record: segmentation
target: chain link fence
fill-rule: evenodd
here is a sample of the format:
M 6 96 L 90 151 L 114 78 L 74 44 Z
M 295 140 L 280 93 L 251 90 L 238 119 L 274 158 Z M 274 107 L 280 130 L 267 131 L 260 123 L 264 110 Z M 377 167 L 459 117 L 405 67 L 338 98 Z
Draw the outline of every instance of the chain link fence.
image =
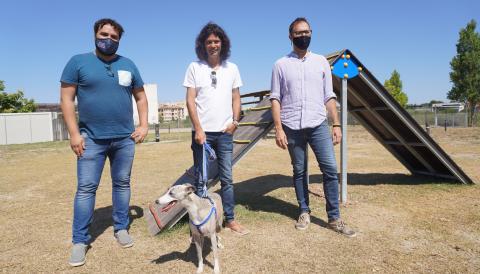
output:
M 429 126 L 430 127 L 466 127 L 468 123 L 467 113 L 465 111 L 457 112 L 450 110 L 441 110 L 436 112 L 438 113 L 433 112 L 431 108 L 415 108 L 406 110 L 417 122 L 417 123 L 423 127 Z M 190 119 L 188 117 L 185 119 L 180 119 L 176 120 L 159 122 L 158 126 L 160 133 L 183 132 L 190 131 L 191 127 Z M 67 129 L 64 122 L 62 113 L 53 113 L 52 123 L 54 140 L 65 140 L 69 138 Z M 361 125 L 355 118 L 354 116 L 349 113 L 347 117 L 347 121 L 348 125 Z M 155 124 L 150 124 L 149 128 L 151 132 L 155 132 Z M 480 121 L 477 120 L 475 126 L 480 126 Z M 340 111 L 337 112 L 340 118 Z

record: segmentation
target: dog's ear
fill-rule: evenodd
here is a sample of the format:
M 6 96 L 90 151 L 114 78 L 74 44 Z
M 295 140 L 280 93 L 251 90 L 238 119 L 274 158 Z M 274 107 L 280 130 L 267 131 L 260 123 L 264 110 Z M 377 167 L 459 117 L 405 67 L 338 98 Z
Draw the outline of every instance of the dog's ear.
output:
M 193 185 L 187 184 L 187 188 L 186 189 L 187 193 L 193 193 L 197 190 L 196 189 Z

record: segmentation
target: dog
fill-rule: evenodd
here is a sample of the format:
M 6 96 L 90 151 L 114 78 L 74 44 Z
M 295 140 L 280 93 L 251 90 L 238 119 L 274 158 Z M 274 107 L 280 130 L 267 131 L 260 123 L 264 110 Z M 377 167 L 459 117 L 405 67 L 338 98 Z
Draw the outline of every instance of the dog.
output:
M 197 273 L 202 273 L 204 268 L 202 252 L 204 237 L 209 237 L 211 241 L 211 245 L 214 257 L 214 273 L 220 273 L 219 258 L 217 248 L 223 248 L 220 242 L 220 239 L 217 234 L 222 230 L 223 209 L 222 202 L 220 195 L 216 193 L 212 193 L 206 198 L 201 198 L 195 194 L 196 188 L 190 184 L 172 186 L 163 196 L 154 201 L 160 205 L 165 205 L 166 210 L 178 202 L 183 207 L 187 210 L 190 219 L 189 223 L 192 239 L 196 247 L 198 260 L 198 264 Z

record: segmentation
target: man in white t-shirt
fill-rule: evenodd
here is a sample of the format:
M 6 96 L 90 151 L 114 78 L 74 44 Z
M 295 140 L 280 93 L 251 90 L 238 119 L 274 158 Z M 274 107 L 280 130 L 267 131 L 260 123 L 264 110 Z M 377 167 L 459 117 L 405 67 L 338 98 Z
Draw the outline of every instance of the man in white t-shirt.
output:
M 196 53 L 199 60 L 191 63 L 187 69 L 183 86 L 187 88 L 187 107 L 193 128 L 192 135 L 192 149 L 197 178 L 197 195 L 202 196 L 204 191 L 202 187 L 204 183 L 200 174 L 202 165 L 203 153 L 203 144 L 208 143 L 215 151 L 218 161 L 219 176 L 221 183 L 222 200 L 225 218 L 225 227 L 240 235 L 244 235 L 250 232 L 234 220 L 234 192 L 232 176 L 232 166 L 233 134 L 237 127 L 241 109 L 240 95 L 239 88 L 243 84 L 237 66 L 227 61 L 230 54 L 230 41 L 224 30 L 219 26 L 213 23 L 207 23 L 196 38 Z

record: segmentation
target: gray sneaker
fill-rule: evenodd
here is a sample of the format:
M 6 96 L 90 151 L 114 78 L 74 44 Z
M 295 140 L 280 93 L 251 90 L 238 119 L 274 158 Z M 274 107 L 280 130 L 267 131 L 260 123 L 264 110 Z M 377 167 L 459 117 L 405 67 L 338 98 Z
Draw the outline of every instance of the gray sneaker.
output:
M 302 212 L 299 217 L 297 223 L 296 221 L 295 227 L 296 229 L 303 230 L 307 229 L 308 226 L 310 222 L 310 214 L 306 212 Z
M 133 246 L 134 242 L 130 235 L 128 234 L 127 230 L 120 230 L 115 233 L 114 234 L 115 238 L 116 238 L 118 243 L 124 248 L 127 248 Z
M 336 219 L 338 220 L 330 221 L 328 224 L 328 228 L 329 228 L 347 237 L 354 237 L 356 236 L 356 232 L 347 226 L 343 221 L 344 220 Z
M 78 243 L 73 245 L 72 250 L 71 256 L 69 260 L 69 264 L 74 267 L 83 265 L 85 263 L 86 259 L 86 255 L 87 245 L 86 245 L 82 243 Z

